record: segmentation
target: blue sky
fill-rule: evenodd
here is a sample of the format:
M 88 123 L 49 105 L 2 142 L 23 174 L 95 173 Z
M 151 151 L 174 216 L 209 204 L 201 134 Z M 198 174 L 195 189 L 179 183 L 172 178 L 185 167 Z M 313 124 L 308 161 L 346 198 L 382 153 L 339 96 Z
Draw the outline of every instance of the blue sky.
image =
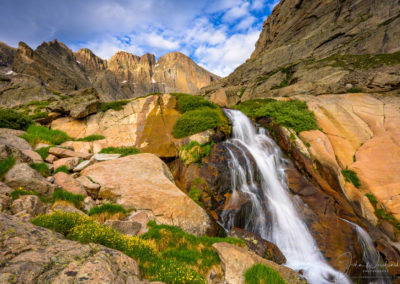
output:
M 0 40 L 12 46 L 17 46 L 19 41 L 24 41 L 35 49 L 42 41 L 49 41 L 55 38 L 63 42 L 75 51 L 83 47 L 90 48 L 94 53 L 103 58 L 108 59 L 119 50 L 124 50 L 140 56 L 147 52 L 152 53 L 159 57 L 168 52 L 179 51 L 189 56 L 202 66 L 220 76 L 226 76 L 247 59 L 253 51 L 264 21 L 270 13 L 279 0 L 218 0 L 212 1 L 204 0 L 44 0 L 2 0 L 0 7 Z

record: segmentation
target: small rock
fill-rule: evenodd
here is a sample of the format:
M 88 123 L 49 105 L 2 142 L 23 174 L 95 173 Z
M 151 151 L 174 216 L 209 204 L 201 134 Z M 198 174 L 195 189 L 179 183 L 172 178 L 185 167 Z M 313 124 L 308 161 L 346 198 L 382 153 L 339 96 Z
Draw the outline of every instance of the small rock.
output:
M 88 177 L 84 176 L 80 176 L 80 177 L 76 179 L 86 190 L 88 192 L 96 196 L 97 196 L 98 193 L 100 189 L 100 185 L 91 181 Z
M 0 183 L 0 194 L 9 195 L 10 195 L 10 193 L 14 190 L 5 184 L 6 183 L 0 182 Z
M 24 212 L 32 217 L 45 213 L 46 209 L 44 203 L 40 200 L 38 196 L 32 195 L 23 195 L 18 198 L 19 199 L 14 200 L 11 206 L 11 210 L 13 214 L 18 214 L 16 213 Z
M 147 232 L 148 232 L 147 224 L 150 220 L 154 220 L 155 218 L 154 214 L 150 211 L 138 211 L 140 212 L 135 212 L 131 215 L 128 218 L 128 220 L 141 224 L 141 228 L 137 234 L 139 236 Z
M 354 87 L 353 86 L 351 83 L 348 83 L 345 85 L 346 89 L 350 89 Z
M 46 162 L 50 163 L 54 163 L 54 161 L 55 161 L 59 158 L 55 156 L 56 155 L 49 154 L 45 160 Z
M 38 150 L 42 148 L 46 148 L 51 146 L 51 145 L 44 143 L 40 143 L 38 144 L 33 148 L 36 150 Z
M 46 179 L 35 170 L 31 168 L 28 164 L 24 163 L 19 164 L 15 164 L 13 168 L 9 170 L 5 176 L 5 183 L 9 186 L 13 188 L 17 188 L 21 187 L 27 190 L 32 190 L 40 194 L 45 195 L 51 195 L 56 187 L 47 181 Z
M 56 201 L 52 207 L 52 211 L 61 211 L 67 213 L 77 213 L 81 215 L 86 215 L 85 213 L 75 207 L 72 203 L 63 201 Z
M 87 197 L 87 193 L 84 189 L 79 182 L 74 179 L 69 175 L 63 172 L 58 172 L 58 173 L 54 175 L 55 180 L 54 181 L 55 184 L 61 187 L 65 190 L 74 194 L 80 194 Z
M 115 229 L 124 234 L 131 235 L 136 235 L 140 230 L 142 226 L 142 225 L 138 223 L 130 221 L 112 220 L 108 220 L 103 224 L 105 225 Z
M 51 173 L 54 169 L 54 165 L 49 163 L 46 163 L 47 166 Z
M 55 179 L 53 176 L 50 176 L 46 178 L 47 181 L 51 183 L 54 183 Z
M 92 156 L 91 160 L 94 161 L 98 162 L 110 160 L 116 159 L 120 157 L 122 155 L 120 154 L 96 154 Z
M 70 150 L 56 147 L 54 147 L 49 149 L 49 153 L 58 157 L 61 158 L 75 157 L 85 159 L 85 160 L 89 159 L 92 155 L 93 154 L 76 152 Z
M 82 162 L 73 169 L 74 172 L 78 172 L 81 171 L 91 164 L 92 162 L 91 160 L 87 160 Z
M 96 204 L 94 200 L 89 196 L 85 198 L 84 201 L 84 207 L 86 211 L 90 211 L 90 209 L 96 206 Z
M 23 153 L 32 159 L 33 163 L 42 163 L 43 161 L 42 157 L 36 152 L 32 150 L 26 150 L 22 151 Z
M 232 237 L 239 238 L 245 241 L 247 246 L 250 250 L 254 252 L 258 255 L 262 257 L 275 262 L 279 264 L 283 264 L 286 263 L 286 258 L 280 250 L 276 245 L 270 242 L 251 232 L 239 228 L 235 228 L 229 231 L 228 235 Z
M 10 208 L 11 203 L 12 205 L 12 198 L 10 197 L 5 194 L 0 193 L 0 212 L 4 212 L 8 213 L 8 212 Z
M 62 158 L 58 160 L 56 160 L 53 164 L 55 169 L 60 168 L 58 167 L 67 166 L 65 167 L 69 170 L 71 170 L 76 167 L 79 163 L 79 158 L 75 157 L 71 157 L 67 158 Z
M 25 140 L 17 136 L 10 134 L 3 134 L 1 135 L 0 136 L 0 144 L 12 146 L 16 148 L 21 151 L 28 150 L 32 150 L 32 148 L 29 143 Z
M 18 137 L 26 133 L 26 132 L 22 130 L 18 130 L 6 128 L 0 128 L 0 136 L 5 135 L 3 134 L 18 136 Z
M 6 159 L 6 158 L 10 157 L 14 157 L 17 163 L 26 163 L 30 164 L 33 163 L 32 159 L 28 156 L 23 153 L 22 151 L 15 147 L 11 145 L 1 144 L 1 141 L 0 143 L 0 160 Z

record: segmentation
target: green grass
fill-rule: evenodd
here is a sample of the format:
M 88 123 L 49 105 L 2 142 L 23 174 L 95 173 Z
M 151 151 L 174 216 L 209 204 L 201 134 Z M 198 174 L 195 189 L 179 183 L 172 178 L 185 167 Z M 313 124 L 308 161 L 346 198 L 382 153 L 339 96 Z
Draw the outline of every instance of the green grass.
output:
M 63 172 L 69 174 L 69 170 L 68 170 L 67 166 L 63 165 L 64 166 L 61 166 L 55 169 L 54 174 L 58 173 L 59 172 Z
M 52 214 L 36 217 L 32 222 L 33 224 L 54 230 L 65 235 L 67 238 L 84 243 L 97 243 L 113 249 L 116 249 L 137 260 L 143 277 L 152 281 L 163 281 L 169 283 L 206 283 L 204 277 L 188 265 L 175 259 L 176 254 L 170 252 L 163 255 L 157 251 L 153 241 L 146 240 L 135 236 L 127 236 L 109 227 L 97 223 L 85 216 L 75 213 L 66 213 L 58 211 Z
M 14 200 L 18 199 L 21 195 L 33 195 L 38 196 L 38 193 L 37 193 L 33 191 L 26 190 L 22 188 L 19 188 L 11 192 L 11 194 L 10 194 L 12 199 Z
M 46 127 L 42 126 L 34 125 L 32 125 L 28 127 L 27 132 L 21 136 L 24 139 L 32 145 L 36 145 L 38 143 L 46 143 L 56 145 L 58 145 L 66 141 L 71 140 L 72 140 L 65 132 L 58 130 L 52 130 Z
M 124 106 L 130 102 L 129 100 L 119 100 L 121 101 L 110 102 L 106 102 L 102 103 L 100 108 L 102 112 L 105 112 L 111 109 L 118 111 L 123 109 L 123 105 Z
M 385 65 L 390 66 L 400 64 L 400 51 L 395 53 L 379 54 L 365 54 L 359 55 L 343 54 L 339 54 L 333 55 L 324 59 L 320 60 L 320 62 L 328 62 L 330 66 L 336 67 L 340 67 L 346 69 L 353 70 L 362 69 L 366 70 L 374 68 Z
M 347 89 L 346 92 L 349 93 L 361 93 L 364 91 L 362 89 L 358 88 L 350 88 L 352 89 Z
M 198 204 L 203 207 L 204 206 L 200 199 L 201 199 L 202 193 L 202 191 L 195 186 L 192 186 L 188 194 L 190 198 Z
M 76 141 L 82 141 L 89 142 L 105 139 L 105 137 L 101 135 L 93 134 L 95 135 L 91 135 L 83 138 L 76 139 Z
M 217 109 L 213 109 L 208 107 L 204 107 L 202 108 L 193 110 L 185 112 L 176 122 L 173 129 L 173 136 L 176 138 L 181 138 L 189 136 L 206 130 L 215 128 L 221 125 L 222 121 L 219 113 Z
M 1 161 L 0 162 L 0 177 L 2 177 L 12 168 L 16 161 L 14 157 L 8 157 Z
M 308 130 L 319 129 L 313 112 L 309 111 L 306 102 L 297 100 L 285 101 L 279 101 L 271 99 L 259 99 L 255 100 L 249 100 L 233 107 L 234 109 L 238 109 L 248 116 L 253 118 L 264 117 L 271 117 L 275 123 L 285 126 L 292 129 L 297 133 Z
M 35 163 L 30 165 L 31 167 L 32 168 L 39 172 L 42 176 L 47 177 L 50 175 L 50 171 L 46 163 L 42 162 L 43 163 Z
M 244 275 L 245 281 L 246 284 L 286 284 L 286 282 L 280 275 L 277 271 L 273 269 L 262 264 L 256 264 L 247 269 Z
M 49 112 L 41 112 L 37 113 L 33 113 L 35 114 L 28 116 L 33 120 L 48 118 Z
M 204 97 L 197 96 L 181 93 L 171 93 L 171 95 L 173 95 L 177 97 L 177 103 L 178 109 L 180 113 L 183 113 L 204 107 L 215 108 L 217 108 L 217 106 L 211 102 L 203 98 Z
M 357 188 L 361 187 L 360 186 L 360 182 L 359 179 L 357 175 L 353 170 L 348 170 L 347 168 L 343 170 L 342 169 L 342 173 L 344 177 L 346 182 L 350 182 Z
M 25 115 L 14 110 L 10 109 L 6 109 L 0 108 L 0 128 L 8 128 L 12 129 L 25 130 L 33 123 L 32 119 Z
M 61 200 L 73 203 L 76 208 L 80 208 L 82 207 L 82 203 L 84 200 L 84 196 L 79 194 L 74 194 L 67 191 L 58 189 L 59 190 L 55 190 L 52 196 L 52 201 L 53 203 L 59 200 Z
M 50 150 L 51 146 L 47 147 L 43 147 L 37 150 L 34 151 L 37 152 L 42 158 L 44 160 L 48 157 L 49 153 L 49 148 Z
M 124 156 L 132 155 L 140 153 L 140 149 L 139 151 L 136 147 L 106 147 L 108 148 L 104 148 L 98 153 L 107 154 L 121 154 L 121 157 L 126 157 Z
M 89 216 L 105 213 L 105 212 L 111 214 L 120 213 L 124 213 L 125 215 L 128 211 L 120 205 L 108 203 L 98 206 L 96 206 L 90 209 L 89 214 Z
M 376 198 L 373 194 L 368 193 L 364 195 L 369 199 L 369 200 L 371 204 L 372 204 L 375 208 L 378 202 Z
M 208 156 L 210 153 L 213 143 L 207 143 L 202 145 L 200 144 L 196 141 L 192 141 L 187 145 L 181 147 L 179 151 L 179 156 L 183 163 L 187 165 L 194 163 L 196 163 L 201 164 L 202 158 Z

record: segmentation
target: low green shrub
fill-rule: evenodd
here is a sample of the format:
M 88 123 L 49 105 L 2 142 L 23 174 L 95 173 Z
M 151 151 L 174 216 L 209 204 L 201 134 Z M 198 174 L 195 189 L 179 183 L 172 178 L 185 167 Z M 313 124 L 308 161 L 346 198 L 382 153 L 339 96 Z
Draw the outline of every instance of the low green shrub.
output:
M 63 165 L 64 166 L 61 166 L 57 168 L 54 170 L 54 174 L 55 174 L 59 172 L 63 172 L 69 174 L 69 170 L 68 170 L 67 166 Z
M 41 119 L 48 118 L 49 112 L 40 112 L 38 113 L 34 113 L 34 114 L 29 116 L 32 120 L 36 120 Z
M 49 153 L 49 148 L 50 150 L 51 146 L 47 147 L 43 147 L 37 150 L 35 150 L 42 158 L 44 160 L 48 157 Z
M 262 264 L 256 264 L 247 269 L 244 275 L 245 281 L 246 284 L 258 284 L 262 283 L 269 284 L 286 284 L 286 282 L 280 275 L 277 271 L 273 269 Z
M 181 138 L 185 137 L 210 129 L 216 128 L 222 124 L 221 118 L 218 110 L 206 107 L 201 108 L 185 112 L 176 122 L 173 129 L 173 136 L 176 138 Z
M 190 198 L 198 204 L 202 206 L 203 205 L 201 201 L 200 200 L 200 199 L 202 195 L 201 189 L 200 191 L 196 186 L 192 186 L 190 189 L 189 194 L 188 194 Z
M 362 89 L 358 88 L 350 88 L 352 89 L 347 89 L 346 92 L 349 93 L 361 93 L 364 91 Z
M 128 212 L 125 208 L 121 206 L 116 204 L 107 203 L 99 206 L 96 206 L 90 209 L 89 213 L 89 217 L 90 216 L 107 212 L 107 213 L 111 214 L 120 213 L 126 214 Z
M 188 94 L 180 93 L 171 93 L 171 95 L 173 95 L 177 97 L 177 103 L 178 109 L 180 113 L 185 113 L 185 112 L 197 109 L 204 107 L 215 108 L 217 108 L 217 106 L 211 102 L 206 100 L 202 97 Z
M 55 190 L 52 196 L 52 201 L 53 203 L 59 200 L 61 200 L 73 203 L 75 207 L 80 208 L 82 207 L 82 203 L 84 200 L 84 196 L 79 194 L 74 194 L 67 191 L 58 189 L 59 190 Z
M 23 189 L 24 188 L 20 187 L 19 188 L 15 190 L 10 193 L 11 198 L 14 200 L 18 199 L 21 195 L 33 195 L 38 196 L 38 194 L 36 192 Z
M 243 102 L 240 104 L 233 107 L 233 108 L 241 111 L 248 116 L 253 118 L 264 117 L 270 117 L 278 124 L 291 128 L 297 133 L 308 130 L 319 129 L 313 112 L 309 111 L 306 102 L 297 100 L 283 101 L 279 101 L 271 99 L 258 99 L 256 100 L 251 100 Z
M 342 170 L 342 173 L 344 177 L 346 182 L 350 182 L 357 188 L 361 187 L 360 186 L 360 182 L 358 177 L 356 173 L 352 170 L 350 170 L 346 168 L 347 169 Z
M 12 129 L 25 130 L 33 123 L 32 119 L 25 115 L 14 110 L 10 109 L 6 109 L 0 108 L 0 128 L 8 128 Z
M 35 163 L 30 165 L 31 167 L 32 168 L 39 172 L 42 176 L 47 177 L 50 175 L 50 171 L 46 163 L 42 162 L 43 163 Z
M 95 135 L 92 135 L 82 138 L 77 139 L 76 141 L 80 141 L 91 142 L 93 141 L 105 139 L 105 137 L 101 135 L 93 134 Z
M 43 126 L 32 125 L 28 127 L 27 132 L 20 137 L 24 138 L 27 141 L 32 145 L 34 145 L 41 142 L 43 143 L 47 143 L 55 145 L 58 145 L 66 141 L 71 140 L 72 140 L 65 132 L 58 130 L 52 130 L 48 128 Z
M 64 235 L 68 235 L 74 227 L 84 223 L 91 222 L 91 220 L 85 215 L 80 214 L 76 213 L 71 213 L 56 211 L 49 215 L 43 215 L 39 216 L 32 220 L 32 223 L 37 226 L 39 226 L 53 230 Z
M 187 165 L 194 163 L 196 163 L 201 164 L 202 158 L 207 156 L 210 154 L 213 143 L 209 143 L 201 145 L 201 144 L 196 141 L 192 141 L 187 145 L 181 147 L 179 151 L 179 156 L 183 163 Z
M 122 110 L 124 105 L 128 104 L 131 101 L 127 100 L 118 100 L 120 101 L 108 102 L 103 102 L 101 105 L 101 110 L 102 112 L 106 112 L 108 110 L 112 109 L 118 111 L 118 110 Z
M 14 157 L 8 157 L 1 161 L 0 162 L 0 177 L 2 177 L 12 168 L 16 161 Z
M 375 210 L 375 214 L 378 218 L 383 219 L 387 221 L 393 225 L 397 230 L 400 230 L 400 222 L 392 215 L 384 210 L 385 209 L 380 208 Z
M 111 154 L 121 154 L 121 157 L 126 157 L 124 156 L 132 155 L 140 153 L 140 149 L 139 151 L 136 147 L 106 147 L 108 148 L 104 148 L 98 153 Z

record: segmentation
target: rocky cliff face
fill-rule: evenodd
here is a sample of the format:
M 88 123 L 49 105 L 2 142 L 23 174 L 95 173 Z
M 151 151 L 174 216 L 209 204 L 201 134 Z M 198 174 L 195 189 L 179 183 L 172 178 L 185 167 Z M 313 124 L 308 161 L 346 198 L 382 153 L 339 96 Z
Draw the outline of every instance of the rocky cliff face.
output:
M 383 1 L 365 0 L 322 1 L 300 0 L 282 0 L 265 22 L 260 37 L 250 58 L 230 75 L 212 86 L 204 89 L 203 92 L 228 104 L 233 104 L 241 100 L 273 96 L 290 96 L 294 94 L 309 94 L 342 93 L 349 89 L 361 89 L 368 92 L 397 90 L 400 86 L 400 43 L 398 39 L 400 32 L 400 2 L 393 0 Z M 219 89 L 224 90 L 216 94 Z
M 180 53 L 167 54 L 156 61 L 155 56 L 151 54 L 146 54 L 140 57 L 126 52 L 118 52 L 108 61 L 101 59 L 88 49 L 84 48 L 75 53 L 62 43 L 55 40 L 51 42 L 41 44 L 35 51 L 21 41 L 17 50 L 0 43 L 0 58 L 2 81 L 0 88 L 0 103 L 6 106 L 13 106 L 36 100 L 48 99 L 48 96 L 71 92 L 84 88 L 95 87 L 100 95 L 102 100 L 107 101 L 137 97 L 156 92 L 195 92 L 219 78 L 215 75 L 203 69 L 186 56 Z

